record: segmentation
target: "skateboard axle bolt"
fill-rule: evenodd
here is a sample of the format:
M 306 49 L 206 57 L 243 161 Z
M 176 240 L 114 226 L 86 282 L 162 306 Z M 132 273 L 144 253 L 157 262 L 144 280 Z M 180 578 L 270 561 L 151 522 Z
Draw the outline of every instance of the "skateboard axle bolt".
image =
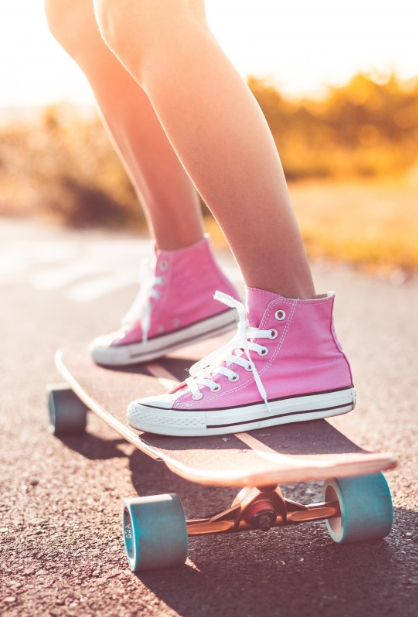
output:
M 273 510 L 266 510 L 255 513 L 251 518 L 250 521 L 253 528 L 262 530 L 267 531 L 275 524 L 277 516 L 276 512 Z
M 267 532 L 271 527 L 275 525 L 277 518 L 277 513 L 271 501 L 267 499 L 261 499 L 263 500 L 257 501 L 250 506 L 246 512 L 246 521 L 255 529 L 260 529 Z

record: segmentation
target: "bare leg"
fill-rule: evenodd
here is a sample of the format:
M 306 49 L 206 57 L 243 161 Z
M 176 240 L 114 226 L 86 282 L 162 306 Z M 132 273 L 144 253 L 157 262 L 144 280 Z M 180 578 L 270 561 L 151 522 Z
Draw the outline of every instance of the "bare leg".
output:
M 245 83 L 225 55 L 207 26 L 203 0 L 94 0 L 96 15 L 104 39 L 126 68 L 147 93 L 170 141 L 192 180 L 221 225 L 241 268 L 247 285 L 293 297 L 307 298 L 315 295 L 311 274 L 295 216 L 291 204 L 281 164 L 269 129 L 261 111 Z
M 115 147 L 121 157 L 144 206 L 150 227 L 159 248 L 169 250 L 180 248 L 193 244 L 203 237 L 203 232 L 198 197 L 195 189 L 173 150 L 151 105 L 148 97 L 115 57 L 101 38 L 94 15 L 92 0 L 46 0 L 46 11 L 52 33 L 83 70 L 96 96 L 104 121 L 108 128 Z

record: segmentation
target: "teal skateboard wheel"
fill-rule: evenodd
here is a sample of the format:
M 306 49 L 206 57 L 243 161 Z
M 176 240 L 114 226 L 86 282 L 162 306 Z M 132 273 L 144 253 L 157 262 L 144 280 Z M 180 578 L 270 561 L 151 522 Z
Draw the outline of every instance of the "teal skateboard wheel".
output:
M 124 500 L 122 514 L 123 529 L 126 552 L 130 568 L 134 571 L 142 571 L 176 567 L 185 564 L 188 552 L 188 537 L 186 520 L 180 499 L 174 493 L 156 496 L 131 498 Z
M 393 508 L 390 490 L 382 472 L 369 475 L 326 480 L 323 487 L 323 499 L 328 502 L 333 501 L 338 501 L 342 516 L 328 519 L 326 523 L 328 531 L 333 540 L 338 543 L 345 543 L 375 540 L 386 537 L 391 531 L 393 520 Z
M 73 434 L 80 434 L 85 432 L 87 421 L 87 407 L 77 396 L 67 384 L 57 384 L 47 388 L 49 419 L 49 429 L 51 433 L 57 436 L 63 436 Z

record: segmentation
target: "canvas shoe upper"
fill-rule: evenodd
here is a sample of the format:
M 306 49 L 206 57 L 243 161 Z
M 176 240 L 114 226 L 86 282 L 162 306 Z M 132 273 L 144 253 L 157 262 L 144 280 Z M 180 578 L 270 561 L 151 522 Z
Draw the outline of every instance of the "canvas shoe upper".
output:
M 222 434 L 293 422 L 327 417 L 348 412 L 355 407 L 355 395 L 349 363 L 336 337 L 333 322 L 334 293 L 330 292 L 309 300 L 290 299 L 259 289 L 247 288 L 247 308 L 233 298 L 217 291 L 216 298 L 228 306 L 236 308 L 239 315 L 238 332 L 227 345 L 195 364 L 190 370 L 190 377 L 162 396 L 144 398 L 131 402 L 127 414 L 129 423 L 137 429 L 162 434 L 180 436 Z
M 96 338 L 89 346 L 93 358 L 97 363 L 110 366 L 131 364 L 148 361 L 164 355 L 171 350 L 226 331 L 234 327 L 236 323 L 236 312 L 229 307 L 224 307 L 214 300 L 214 291 L 220 289 L 236 298 L 240 297 L 232 284 L 221 271 L 214 258 L 207 237 L 193 245 L 180 250 L 156 250 L 155 260 L 143 263 L 140 290 L 133 304 L 122 321 L 122 325 L 116 332 Z

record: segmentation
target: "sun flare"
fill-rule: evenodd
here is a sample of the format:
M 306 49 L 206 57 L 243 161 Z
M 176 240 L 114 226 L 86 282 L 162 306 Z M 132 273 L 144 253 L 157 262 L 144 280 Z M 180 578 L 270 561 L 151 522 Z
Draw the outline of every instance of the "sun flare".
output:
M 265 0 L 206 0 L 206 6 L 210 25 L 228 54 L 242 73 L 269 77 L 287 94 L 320 94 L 325 84 L 342 84 L 359 70 L 388 72 L 393 69 L 404 79 L 418 74 L 418 39 L 415 34 L 418 21 L 418 5 L 408 0 L 385 0 L 365 2 L 361 0 L 339 3 L 332 0 L 294 0 L 290 3 Z M 43 12 L 43 0 L 15 0 L 0 6 L 0 107 L 18 105 L 35 105 L 64 100 L 83 103 L 93 102 L 87 82 L 76 66 L 50 35 Z

